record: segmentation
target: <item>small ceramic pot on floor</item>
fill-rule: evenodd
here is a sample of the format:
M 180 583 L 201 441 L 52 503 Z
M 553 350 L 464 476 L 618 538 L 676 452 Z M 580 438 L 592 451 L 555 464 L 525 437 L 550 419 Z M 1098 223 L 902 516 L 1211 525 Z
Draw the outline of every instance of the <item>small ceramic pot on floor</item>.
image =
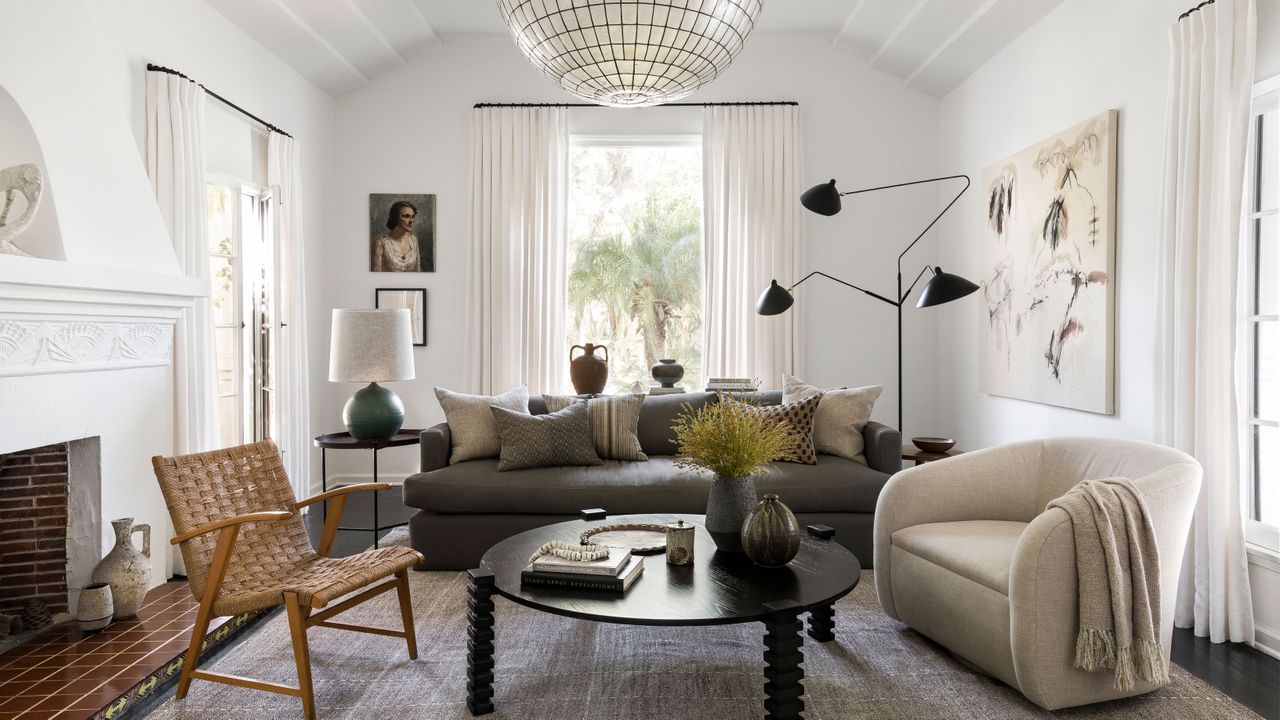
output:
M 717 478 L 713 480 L 708 500 L 705 527 L 720 551 L 739 553 L 743 552 L 742 539 L 742 526 L 758 501 L 753 478 L 748 476 L 735 478 Z
M 105 583 L 93 583 L 83 587 L 80 593 L 76 609 L 76 617 L 81 631 L 92 632 L 104 629 L 112 622 L 113 614 L 113 600 L 110 586 Z

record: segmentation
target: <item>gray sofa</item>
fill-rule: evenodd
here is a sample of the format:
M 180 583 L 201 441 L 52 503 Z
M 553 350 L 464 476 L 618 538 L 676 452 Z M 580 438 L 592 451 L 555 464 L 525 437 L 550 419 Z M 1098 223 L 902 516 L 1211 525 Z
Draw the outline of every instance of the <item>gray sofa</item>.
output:
M 710 392 L 645 397 L 637 433 L 647 462 L 606 461 L 600 466 L 543 468 L 498 472 L 496 458 L 448 464 L 452 441 L 447 423 L 423 431 L 421 438 L 421 471 L 404 480 L 404 504 L 419 510 L 410 520 L 411 545 L 427 557 L 422 570 L 457 570 L 475 567 L 486 550 L 502 539 L 529 529 L 578 517 L 579 509 L 600 507 L 612 515 L 636 513 L 705 513 L 710 480 L 675 466 L 672 426 L 684 407 L 718 401 Z M 840 457 L 820 454 L 816 465 L 778 463 L 756 481 L 758 494 L 774 493 L 795 512 L 801 524 L 824 524 L 837 529 L 836 539 L 850 549 L 867 568 L 872 564 L 874 510 L 883 485 L 901 468 L 901 441 L 899 431 L 873 421 L 864 428 L 866 465 Z M 775 405 L 781 402 L 781 391 L 743 394 L 752 403 Z M 533 415 L 547 412 L 541 396 L 532 396 L 528 408 Z

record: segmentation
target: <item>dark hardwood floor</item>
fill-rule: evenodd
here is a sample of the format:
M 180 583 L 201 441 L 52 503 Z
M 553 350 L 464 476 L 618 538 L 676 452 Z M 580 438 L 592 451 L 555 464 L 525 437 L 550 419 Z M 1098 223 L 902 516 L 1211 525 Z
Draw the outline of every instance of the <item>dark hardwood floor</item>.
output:
M 1171 658 L 1179 665 L 1269 720 L 1280 720 L 1280 661 L 1246 645 L 1233 643 L 1212 644 L 1207 638 L 1198 638 L 1189 630 L 1175 629 Z M 378 493 L 379 520 L 384 525 L 405 522 L 415 511 L 402 505 L 401 490 L 397 487 Z M 342 523 L 343 527 L 371 527 L 373 518 L 373 499 L 369 493 L 357 493 L 349 496 Z M 373 532 L 339 531 L 332 552 L 337 556 L 349 555 L 370 547 L 373 541 Z M 323 522 L 319 510 L 307 514 L 306 523 L 314 543 L 318 541 Z M 389 530 L 379 534 L 385 536 Z

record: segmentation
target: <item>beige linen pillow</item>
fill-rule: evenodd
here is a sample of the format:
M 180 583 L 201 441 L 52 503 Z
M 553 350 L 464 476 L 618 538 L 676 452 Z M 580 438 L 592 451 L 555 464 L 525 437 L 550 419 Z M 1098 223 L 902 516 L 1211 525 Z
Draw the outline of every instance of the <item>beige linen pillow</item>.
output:
M 519 386 L 496 396 L 488 396 L 459 393 L 436 387 L 435 393 L 444 411 L 451 435 L 451 448 L 450 465 L 467 460 L 498 457 L 501 451 L 501 442 L 499 437 L 497 423 L 490 408 L 497 407 L 528 415 L 528 386 Z
M 783 373 L 783 404 L 820 395 L 821 399 L 814 417 L 813 432 L 813 444 L 818 453 L 834 455 L 857 461 L 865 464 L 863 430 L 870 419 L 874 404 L 882 392 L 882 386 L 868 386 L 855 388 L 823 389 L 810 385 L 796 377 Z
M 640 412 L 645 396 L 628 394 L 593 398 L 586 400 L 590 414 L 591 432 L 596 452 L 600 458 L 630 461 L 643 461 L 648 459 L 641 449 L 637 434 Z M 543 395 L 548 412 L 553 413 L 585 399 L 569 396 Z

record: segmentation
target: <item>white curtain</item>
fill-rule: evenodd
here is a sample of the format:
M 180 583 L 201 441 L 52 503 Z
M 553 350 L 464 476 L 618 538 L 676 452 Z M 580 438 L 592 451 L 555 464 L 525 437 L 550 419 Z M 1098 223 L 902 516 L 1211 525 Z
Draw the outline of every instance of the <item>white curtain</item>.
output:
M 298 497 L 311 496 L 310 378 L 308 352 L 305 264 L 305 250 L 301 201 L 302 193 L 298 143 L 292 138 L 274 131 L 268 135 L 267 182 L 276 191 L 276 268 L 278 340 L 275 350 L 276 382 L 276 416 L 278 423 L 274 437 L 282 453 L 283 462 Z
M 1171 30 L 1172 62 L 1169 91 L 1164 182 L 1160 238 L 1156 411 L 1159 441 L 1192 454 L 1204 466 L 1204 482 L 1194 518 L 1180 583 L 1174 622 L 1214 641 L 1252 642 L 1254 629 L 1242 524 L 1238 421 L 1235 380 L 1238 265 L 1243 185 L 1254 60 L 1255 12 L 1253 0 L 1217 0 L 1182 19 Z
M 186 275 L 203 280 L 208 288 L 210 275 L 207 229 L 205 142 L 204 126 L 206 93 L 197 83 L 171 73 L 148 71 L 146 81 L 146 158 L 148 173 L 181 268 Z M 193 307 L 184 310 L 176 325 L 174 343 L 174 453 L 183 454 L 214 449 L 219 446 L 216 363 L 211 302 L 208 297 L 195 299 Z
M 802 148 L 799 109 L 795 106 L 723 106 L 705 108 L 703 116 L 704 246 L 704 375 L 759 378 L 764 388 L 779 388 L 783 371 L 803 376 L 796 348 L 802 347 L 797 311 L 766 318 L 755 313 L 755 301 L 773 278 L 786 288 L 796 281 L 805 266 L 802 208 L 800 204 Z
M 495 394 L 525 383 L 532 393 L 564 391 L 563 380 L 567 375 L 566 314 L 566 191 L 569 114 L 566 108 L 480 108 L 472 111 L 471 136 L 469 285 L 466 304 L 465 391 Z

